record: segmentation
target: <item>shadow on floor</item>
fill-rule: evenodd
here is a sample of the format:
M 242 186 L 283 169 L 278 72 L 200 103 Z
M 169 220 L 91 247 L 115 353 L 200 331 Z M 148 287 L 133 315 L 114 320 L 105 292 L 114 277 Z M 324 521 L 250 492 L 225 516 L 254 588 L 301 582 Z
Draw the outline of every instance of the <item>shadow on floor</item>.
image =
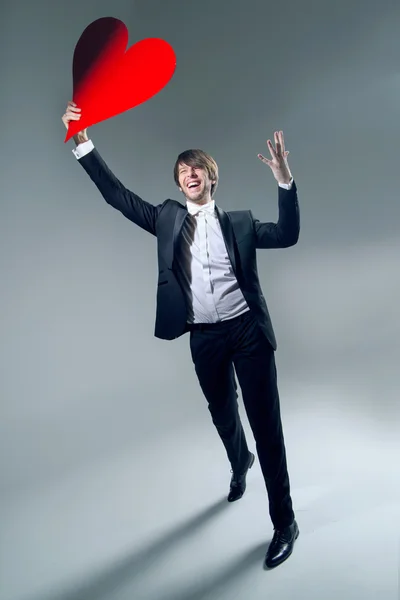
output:
M 54 589 L 47 594 L 41 594 L 30 600 L 110 600 L 115 598 L 114 594 L 125 591 L 134 583 L 138 576 L 142 579 L 145 572 L 153 568 L 153 565 L 175 546 L 187 538 L 192 536 L 229 506 L 225 498 L 206 509 L 195 517 L 169 531 L 142 549 L 105 568 L 99 573 L 64 589 Z M 158 600 L 198 600 L 224 586 L 243 574 L 255 562 L 262 561 L 266 548 L 264 544 L 245 554 L 217 576 L 207 578 L 206 573 L 204 581 L 195 585 L 179 590 L 157 594 Z M 137 596 L 132 588 L 132 597 Z

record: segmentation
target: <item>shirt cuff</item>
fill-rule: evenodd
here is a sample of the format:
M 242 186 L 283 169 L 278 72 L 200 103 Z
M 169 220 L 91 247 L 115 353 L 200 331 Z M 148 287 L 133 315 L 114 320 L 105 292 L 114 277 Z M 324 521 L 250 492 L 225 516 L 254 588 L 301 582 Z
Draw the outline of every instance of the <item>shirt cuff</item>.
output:
M 288 184 L 281 183 L 277 184 L 280 185 L 278 186 L 284 189 L 289 190 L 292 188 L 293 182 L 293 176 Z
M 81 158 L 90 152 L 94 149 L 94 146 L 91 140 L 87 141 L 77 145 L 75 149 L 71 149 L 76 158 L 79 159 Z

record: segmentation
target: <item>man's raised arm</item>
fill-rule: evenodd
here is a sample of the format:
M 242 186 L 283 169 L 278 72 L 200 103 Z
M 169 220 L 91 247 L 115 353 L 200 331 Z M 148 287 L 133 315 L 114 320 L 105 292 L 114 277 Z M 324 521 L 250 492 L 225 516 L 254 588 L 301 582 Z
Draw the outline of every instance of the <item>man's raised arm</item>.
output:
M 85 129 L 72 138 L 77 145 L 73 152 L 81 165 L 95 184 L 107 203 L 117 209 L 127 218 L 151 234 L 156 235 L 156 223 L 161 205 L 155 206 L 147 202 L 125 187 L 107 166 L 89 138 Z M 80 120 L 80 110 L 73 102 L 69 102 L 65 113 L 61 119 L 68 130 L 70 120 Z
M 257 154 L 261 161 L 269 166 L 279 186 L 279 217 L 277 223 L 262 223 L 258 220 L 254 220 L 254 224 L 256 236 L 256 248 L 285 248 L 295 245 L 298 241 L 300 229 L 300 219 L 297 192 L 297 188 L 290 170 L 287 159 L 289 152 L 285 150 L 284 136 L 282 131 L 276 131 L 274 134 L 276 148 L 273 147 L 271 140 L 266 141 L 271 155 L 271 159 L 266 158 L 261 154 Z

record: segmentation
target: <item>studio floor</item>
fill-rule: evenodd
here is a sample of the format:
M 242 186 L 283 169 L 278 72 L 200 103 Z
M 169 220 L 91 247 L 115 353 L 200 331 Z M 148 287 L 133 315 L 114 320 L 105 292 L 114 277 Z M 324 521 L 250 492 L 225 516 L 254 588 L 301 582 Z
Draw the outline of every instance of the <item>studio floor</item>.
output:
M 124 452 L 108 461 L 64 476 L 47 488 L 43 486 L 3 505 L 2 515 L 0 596 L 2 600 L 259 600 L 267 598 L 321 600 L 399 600 L 400 485 L 398 475 L 398 441 L 389 434 L 381 435 L 372 423 L 357 421 L 351 414 L 309 406 L 308 410 L 283 412 L 285 437 L 292 485 L 292 496 L 300 533 L 291 558 L 272 571 L 263 570 L 263 559 L 273 533 L 268 513 L 264 484 L 257 460 L 249 474 L 245 496 L 234 504 L 226 503 L 230 474 L 222 448 L 211 424 L 170 432 L 160 439 Z M 249 432 L 249 446 L 254 452 L 254 443 Z

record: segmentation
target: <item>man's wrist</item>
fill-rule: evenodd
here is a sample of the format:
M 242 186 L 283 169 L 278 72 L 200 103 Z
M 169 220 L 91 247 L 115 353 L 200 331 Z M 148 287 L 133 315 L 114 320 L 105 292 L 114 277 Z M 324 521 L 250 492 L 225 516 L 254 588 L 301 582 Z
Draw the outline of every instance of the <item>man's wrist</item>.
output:
M 91 152 L 94 148 L 93 142 L 89 139 L 86 140 L 86 141 L 79 144 L 74 149 L 73 147 L 72 152 L 78 160 L 82 158 Z
M 278 186 L 284 189 L 290 190 L 292 187 L 294 180 L 292 176 L 289 180 L 285 179 L 284 181 L 278 181 Z
M 76 136 L 73 136 L 73 139 L 76 145 L 87 142 L 90 139 L 86 136 L 85 136 L 77 134 Z

